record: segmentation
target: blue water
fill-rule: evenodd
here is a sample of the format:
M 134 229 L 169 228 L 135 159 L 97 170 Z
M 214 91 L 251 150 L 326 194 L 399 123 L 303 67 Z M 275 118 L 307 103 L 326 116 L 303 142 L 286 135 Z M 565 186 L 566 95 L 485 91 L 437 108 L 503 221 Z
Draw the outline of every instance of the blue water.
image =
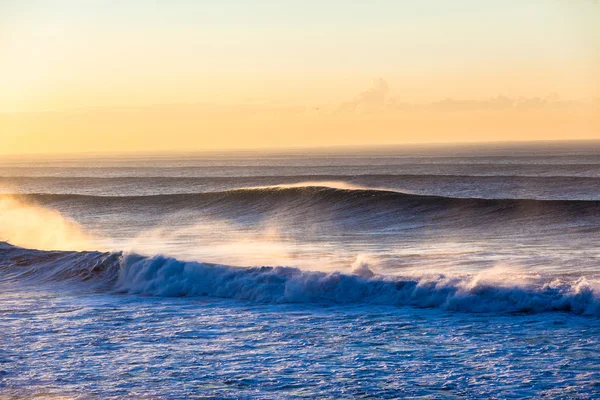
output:
M 69 159 L 8 159 L 0 161 L 0 398 L 507 398 L 600 398 L 600 154 L 598 145 L 570 145 L 361 151 L 279 154 L 227 154 Z
M 195 396 L 226 398 L 333 398 L 430 396 L 434 398 L 458 396 L 479 397 L 596 397 L 600 390 L 600 320 L 557 313 L 526 315 L 502 315 L 451 313 L 438 310 L 374 306 L 268 305 L 210 298 L 192 299 L 85 294 L 67 295 L 50 291 L 22 291 L 3 293 L 2 308 L 3 338 L 0 343 L 1 387 L 5 395 L 58 395 L 106 398 L 137 397 L 187 398 Z

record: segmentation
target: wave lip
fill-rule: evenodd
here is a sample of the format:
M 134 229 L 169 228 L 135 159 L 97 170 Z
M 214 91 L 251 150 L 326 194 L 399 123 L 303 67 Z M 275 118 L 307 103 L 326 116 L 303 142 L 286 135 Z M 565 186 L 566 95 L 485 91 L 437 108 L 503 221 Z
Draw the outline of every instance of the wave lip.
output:
M 363 266 L 358 274 L 330 273 L 302 270 L 290 267 L 263 267 L 241 268 L 195 262 L 186 262 L 163 256 L 146 257 L 134 254 L 89 252 L 49 252 L 24 249 L 0 243 L 0 282 L 24 282 L 32 284 L 55 282 L 77 287 L 113 293 L 171 297 L 211 297 L 263 303 L 352 304 L 367 304 L 437 308 L 452 311 L 480 313 L 535 313 L 559 311 L 600 317 L 600 297 L 598 288 L 584 278 L 571 282 L 561 282 L 555 279 L 519 285 L 504 285 L 470 276 L 454 277 L 441 275 L 407 279 L 376 275 Z
M 207 296 L 268 303 L 369 304 L 442 308 L 446 310 L 472 312 L 535 313 L 553 311 L 562 311 L 580 314 L 600 316 L 600 300 L 594 288 L 584 278 L 570 284 L 562 284 L 554 282 L 525 287 L 509 286 L 474 282 L 472 278 L 442 276 L 407 280 L 366 274 L 360 275 L 306 271 L 288 267 L 265 267 L 239 268 L 182 261 L 161 256 L 148 258 L 134 255 L 125 257 L 116 287 L 117 291 L 126 293 L 159 296 Z

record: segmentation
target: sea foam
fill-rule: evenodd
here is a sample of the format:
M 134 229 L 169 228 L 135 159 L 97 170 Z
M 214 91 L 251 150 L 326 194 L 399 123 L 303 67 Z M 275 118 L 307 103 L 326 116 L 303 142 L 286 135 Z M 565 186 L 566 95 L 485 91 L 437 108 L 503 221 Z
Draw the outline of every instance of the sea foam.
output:
M 571 281 L 562 281 L 554 277 L 519 282 L 514 280 L 488 279 L 485 274 L 455 276 L 440 274 L 417 277 L 382 276 L 373 273 L 366 264 L 360 263 L 354 273 L 308 271 L 290 267 L 252 267 L 244 268 L 185 261 L 159 255 L 150 257 L 134 254 L 90 252 L 50 252 L 23 249 L 5 244 L 0 247 L 0 280 L 30 283 L 52 283 L 69 282 L 69 288 L 92 288 L 109 292 L 153 296 L 178 297 L 195 297 L 204 296 L 262 303 L 363 304 L 441 308 L 445 310 L 467 312 L 531 313 L 561 311 L 587 315 L 600 316 L 600 301 L 597 283 L 581 277 Z

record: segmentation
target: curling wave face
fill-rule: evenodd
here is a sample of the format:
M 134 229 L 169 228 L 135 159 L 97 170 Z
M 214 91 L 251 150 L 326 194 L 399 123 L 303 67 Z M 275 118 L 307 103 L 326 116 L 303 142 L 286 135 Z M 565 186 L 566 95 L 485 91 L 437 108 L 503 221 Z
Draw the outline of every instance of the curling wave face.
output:
M 44 193 L 51 187 L 51 192 L 57 194 L 73 194 L 97 196 L 109 196 L 187 194 L 224 191 L 245 188 L 285 185 L 307 186 L 307 183 L 323 186 L 334 183 L 334 187 L 386 188 L 390 190 L 426 195 L 468 198 L 513 199 L 564 200 L 600 200 L 600 195 L 597 190 L 600 183 L 600 176 L 561 176 L 559 171 L 553 171 L 560 175 L 536 176 L 494 175 L 490 176 L 433 174 L 365 174 L 361 171 L 354 171 L 355 175 L 349 175 L 345 169 L 342 174 L 296 175 L 238 176 L 191 177 L 173 176 L 80 176 L 76 177 L 40 176 L 0 176 L 0 193 L 12 193 L 16 190 L 21 194 Z M 479 164 L 477 171 L 482 168 Z
M 581 278 L 569 281 L 552 278 L 537 277 L 519 282 L 505 278 L 497 273 L 456 276 L 436 275 L 424 275 L 420 277 L 387 277 L 374 274 L 366 264 L 359 265 L 351 274 L 306 271 L 289 267 L 261 267 L 241 268 L 195 262 L 186 262 L 163 256 L 148 257 L 118 252 L 86 252 L 30 250 L 0 243 L 0 283 L 68 284 L 69 288 L 107 292 L 169 297 L 204 296 L 263 303 L 367 304 L 402 306 L 431 307 L 463 312 L 534 313 L 559 311 L 600 317 L 600 300 L 598 283 Z
M 262 213 L 283 210 L 286 215 L 325 213 L 336 217 L 345 214 L 355 217 L 359 215 L 390 221 L 389 217 L 413 217 L 417 215 L 440 219 L 443 213 L 452 220 L 459 217 L 480 216 L 490 220 L 491 216 L 506 218 L 551 217 L 569 221 L 573 218 L 588 219 L 600 219 L 600 200 L 553 200 L 464 198 L 420 195 L 388 189 L 377 189 L 350 185 L 342 182 L 305 183 L 245 188 L 224 191 L 178 194 L 137 196 L 106 196 L 43 194 L 17 195 L 20 199 L 55 208 L 65 208 L 71 206 L 88 207 L 95 210 L 122 208 L 129 210 L 151 211 L 209 210 L 224 217 L 235 216 L 243 212 Z

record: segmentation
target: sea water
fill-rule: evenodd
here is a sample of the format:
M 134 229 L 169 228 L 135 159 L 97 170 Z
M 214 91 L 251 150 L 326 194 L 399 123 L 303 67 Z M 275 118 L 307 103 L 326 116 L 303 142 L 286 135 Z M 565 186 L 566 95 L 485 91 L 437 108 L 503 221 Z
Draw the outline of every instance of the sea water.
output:
M 0 397 L 81 398 L 259 398 L 536 397 L 597 398 L 600 394 L 600 149 L 598 143 L 390 148 L 306 151 L 35 158 L 16 157 L 0 160 L 0 326 Z

